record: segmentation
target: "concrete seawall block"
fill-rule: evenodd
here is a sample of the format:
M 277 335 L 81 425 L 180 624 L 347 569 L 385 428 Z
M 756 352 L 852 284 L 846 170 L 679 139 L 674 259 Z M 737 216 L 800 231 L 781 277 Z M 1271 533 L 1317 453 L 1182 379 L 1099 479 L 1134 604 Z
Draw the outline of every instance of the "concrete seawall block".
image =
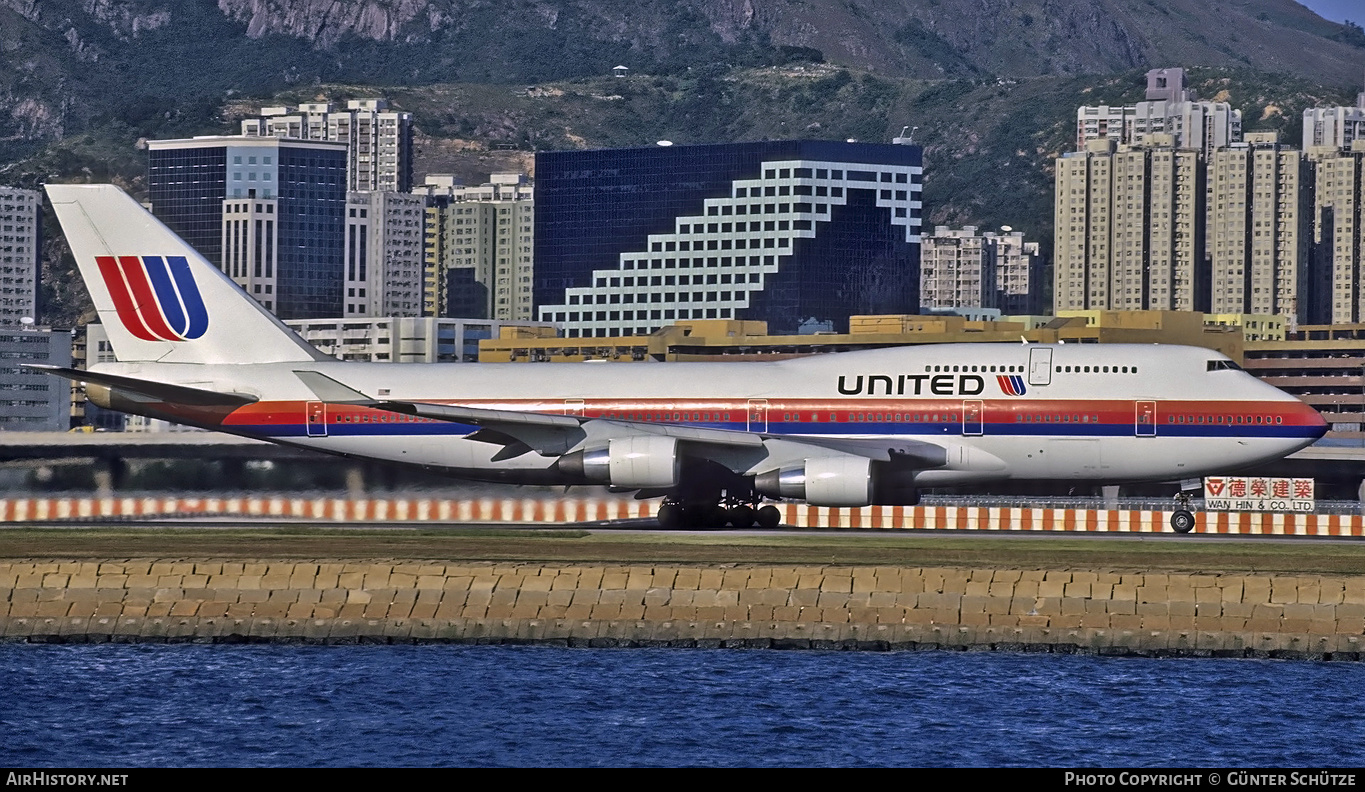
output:
M 557 643 L 565 645 L 820 648 L 832 649 L 949 648 L 1293 657 L 1360 656 L 1365 649 L 1365 577 L 1144 574 L 1087 571 L 761 565 L 730 567 L 475 563 L 202 560 L 139 560 L 129 561 L 0 563 L 0 582 L 11 585 L 0 619 L 0 640 L 399 642 L 434 641 Z

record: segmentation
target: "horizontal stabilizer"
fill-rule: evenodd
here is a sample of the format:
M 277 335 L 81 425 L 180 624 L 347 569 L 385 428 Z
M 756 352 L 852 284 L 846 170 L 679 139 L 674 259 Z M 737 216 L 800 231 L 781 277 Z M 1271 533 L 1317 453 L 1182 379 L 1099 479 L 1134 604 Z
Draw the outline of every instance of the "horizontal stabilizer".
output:
M 259 401 L 256 397 L 238 393 L 225 393 L 89 371 L 38 364 L 25 364 L 26 368 L 42 371 L 83 383 L 102 385 L 164 402 L 194 406 L 224 406 L 237 407 Z

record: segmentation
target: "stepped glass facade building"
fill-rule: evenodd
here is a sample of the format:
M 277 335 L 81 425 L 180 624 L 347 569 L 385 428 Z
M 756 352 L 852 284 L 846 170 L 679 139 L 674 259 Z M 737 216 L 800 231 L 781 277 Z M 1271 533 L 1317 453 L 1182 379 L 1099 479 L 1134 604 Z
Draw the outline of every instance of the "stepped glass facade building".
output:
M 752 319 L 766 321 L 774 332 L 793 332 L 805 321 L 827 322 L 846 330 L 850 315 L 917 312 L 921 213 L 921 150 L 914 145 L 796 141 L 763 142 L 539 153 L 536 161 L 535 304 L 539 320 L 561 325 L 570 337 L 645 334 L 677 321 L 701 319 Z

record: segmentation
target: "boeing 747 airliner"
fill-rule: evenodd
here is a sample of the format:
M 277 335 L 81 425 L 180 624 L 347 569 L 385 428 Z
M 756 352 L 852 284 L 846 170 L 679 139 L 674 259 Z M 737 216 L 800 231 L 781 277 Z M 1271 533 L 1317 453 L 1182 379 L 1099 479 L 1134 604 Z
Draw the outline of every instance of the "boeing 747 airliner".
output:
M 797 499 L 825 507 L 916 503 L 919 489 L 1015 479 L 1063 479 L 1092 482 L 1164 481 L 1222 472 L 1281 457 L 1309 445 L 1326 431 L 1315 409 L 1247 374 L 1224 355 L 1203 348 L 1153 345 L 952 344 L 894 348 L 758 363 L 650 363 L 626 365 L 418 364 L 344 362 L 325 356 L 296 335 L 123 192 L 110 185 L 51 185 L 46 188 L 118 360 L 83 371 L 49 368 L 55 374 L 85 382 L 91 401 L 108 408 L 334 454 L 409 465 L 467 478 L 538 484 L 601 484 L 663 499 L 661 525 L 775 524 L 778 514 L 763 499 Z

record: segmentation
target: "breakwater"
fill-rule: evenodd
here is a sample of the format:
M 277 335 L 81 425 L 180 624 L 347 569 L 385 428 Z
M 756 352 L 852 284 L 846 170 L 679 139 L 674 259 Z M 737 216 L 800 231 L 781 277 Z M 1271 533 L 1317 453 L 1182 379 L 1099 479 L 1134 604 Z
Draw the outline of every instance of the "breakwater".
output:
M 1365 656 L 1365 576 L 1137 573 L 1078 570 L 919 568 L 888 566 L 693 565 L 677 564 L 626 565 L 388 561 L 173 559 L 74 561 L 32 559 L 0 561 L 0 592 L 5 597 L 0 639 L 11 641 L 156 641 L 353 643 L 514 642 L 593 646 L 665 646 L 886 649 L 973 648 L 1163 655 L 1272 656 L 1360 660 Z

